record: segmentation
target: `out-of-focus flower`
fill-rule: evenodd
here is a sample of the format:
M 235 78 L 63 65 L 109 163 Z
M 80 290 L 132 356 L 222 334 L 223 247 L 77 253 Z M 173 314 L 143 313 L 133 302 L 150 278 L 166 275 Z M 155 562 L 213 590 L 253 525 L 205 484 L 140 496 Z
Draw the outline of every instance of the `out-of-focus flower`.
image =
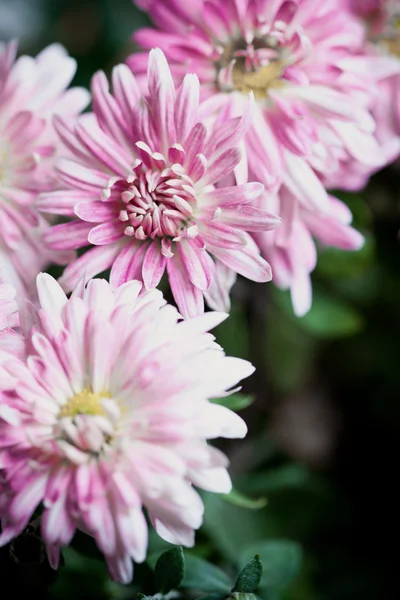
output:
M 369 55 L 367 61 L 360 59 L 354 63 L 356 68 L 364 70 L 374 83 L 375 89 L 375 99 L 371 109 L 376 122 L 376 136 L 381 146 L 386 164 L 390 164 L 400 156 L 400 7 L 398 1 L 388 0 L 371 0 L 367 1 L 355 0 L 343 0 L 345 8 L 360 18 L 366 29 L 369 42 Z M 370 173 L 366 172 L 358 187 L 365 184 Z M 352 165 L 354 170 L 357 171 L 357 165 Z
M 292 289 L 297 314 L 303 314 L 311 305 L 309 274 L 315 264 L 315 249 L 299 246 L 299 226 L 313 245 L 312 236 L 325 243 L 327 223 L 341 234 L 331 236 L 330 244 L 340 238 L 340 247 L 359 249 L 363 239 L 337 216 L 349 211 L 337 201 L 333 203 L 324 188 L 335 173 L 345 174 L 359 164 L 364 172 L 371 173 L 383 164 L 384 158 L 374 135 L 375 124 L 370 112 L 375 89 L 367 72 L 358 72 L 352 57 L 366 56 L 364 28 L 359 20 L 342 8 L 341 0 L 197 0 L 189 4 L 181 0 L 138 0 L 136 4 L 149 12 L 158 29 L 141 29 L 133 37 L 142 48 L 150 48 L 156 44 L 163 49 L 169 59 L 174 80 L 180 81 L 187 69 L 198 74 L 210 113 L 215 110 L 226 116 L 238 116 L 243 112 L 247 94 L 253 90 L 256 100 L 254 121 L 246 136 L 245 145 L 250 178 L 265 183 L 272 193 L 278 191 L 281 216 L 286 225 L 285 232 L 262 234 L 264 256 L 274 264 L 274 278 Z M 128 58 L 128 64 L 139 79 L 146 67 L 147 57 L 146 53 L 136 53 Z M 281 257 L 282 273 L 277 273 L 276 255 Z M 314 224 L 311 228 L 304 216 L 310 214 Z M 272 206 L 265 200 L 264 206 L 273 211 Z
M 14 41 L 6 45 L 0 43 L 0 262 L 2 278 L 16 287 L 19 293 L 28 295 L 35 287 L 35 276 L 49 262 L 63 264 L 73 257 L 70 252 L 50 252 L 44 248 L 41 237 L 48 224 L 33 206 L 34 200 L 39 192 L 53 189 L 57 186 L 53 163 L 60 143 L 51 122 L 54 114 L 73 117 L 88 104 L 89 95 L 86 90 L 79 88 L 66 89 L 73 77 L 76 69 L 76 62 L 57 44 L 48 47 L 35 58 L 23 56 L 16 59 L 17 46 Z
M 309 273 L 315 268 L 317 261 L 317 251 L 313 239 L 314 235 L 322 244 L 348 250 L 356 249 L 363 245 L 363 236 L 350 225 L 352 218 L 351 212 L 346 205 L 333 196 L 328 195 L 329 209 L 326 213 L 319 213 L 304 206 L 296 201 L 295 197 L 287 190 L 283 189 L 279 195 L 264 196 L 263 202 L 267 202 L 269 207 L 274 210 L 279 210 L 283 216 L 283 222 L 280 228 L 267 234 L 254 234 L 255 239 L 262 253 L 269 259 L 274 275 L 274 282 L 282 289 L 290 288 L 294 312 L 298 315 L 303 315 L 311 306 L 312 290 Z
M 265 192 L 261 182 L 224 187 L 222 181 L 240 165 L 239 145 L 249 125 L 251 105 L 247 94 L 243 118 L 224 120 L 207 131 L 199 115 L 199 82 L 196 75 L 187 75 L 176 91 L 165 58 L 161 50 L 151 50 L 148 71 L 149 97 L 143 98 L 131 71 L 123 64 L 113 70 L 113 96 L 109 91 L 104 73 L 100 72 L 94 76 L 92 87 L 94 114 L 83 115 L 72 130 L 65 121 L 58 120 L 58 129 L 63 141 L 75 155 L 73 160 L 60 161 L 57 170 L 67 189 L 40 196 L 37 206 L 43 211 L 75 217 L 71 222 L 53 227 L 44 238 L 49 247 L 59 250 L 75 249 L 89 245 L 95 246 L 67 267 L 60 281 L 65 289 L 72 290 L 84 270 L 89 278 L 111 267 L 110 282 L 116 287 L 131 279 L 142 279 L 147 290 L 157 287 L 166 268 L 174 297 L 182 314 L 190 317 L 204 310 L 203 293 L 214 287 L 207 296 L 214 308 L 226 308 L 224 279 L 215 265 L 215 260 L 250 279 L 261 282 L 271 280 L 270 265 L 261 257 L 248 231 L 263 231 L 275 228 L 280 222 L 279 217 L 248 204 Z
M 147 524 L 141 507 L 145 507 L 159 535 L 169 542 L 191 546 L 194 542 L 194 531 L 202 522 L 203 504 L 193 485 L 210 491 L 226 493 L 231 489 L 226 456 L 205 441 L 217 437 L 240 438 L 246 434 L 246 425 L 238 415 L 208 399 L 228 395 L 226 391 L 255 370 L 247 361 L 227 356 L 208 331 L 226 318 L 227 314 L 210 312 L 184 321 L 175 308 L 166 304 L 159 290 L 141 291 L 141 281 L 128 282 L 114 292 L 107 281 L 92 279 L 85 288 L 81 282 L 69 301 L 58 283 L 46 273 L 38 277 L 39 311 L 28 337 L 31 353 L 25 361 L 4 353 L 0 355 L 0 376 L 1 386 L 0 421 L 2 484 L 0 495 L 2 526 L 0 545 L 6 544 L 26 527 L 37 506 L 42 502 L 41 535 L 46 544 L 51 566 L 58 567 L 60 547 L 69 544 L 77 528 L 92 535 L 105 556 L 112 578 L 129 583 L 133 573 L 132 559 L 139 563 L 145 559 L 147 547 Z

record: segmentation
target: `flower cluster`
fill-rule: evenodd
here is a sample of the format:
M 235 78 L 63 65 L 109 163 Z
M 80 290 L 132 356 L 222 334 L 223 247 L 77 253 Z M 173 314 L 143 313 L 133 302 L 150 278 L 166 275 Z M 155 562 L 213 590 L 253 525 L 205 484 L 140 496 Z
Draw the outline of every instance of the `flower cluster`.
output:
M 400 72 L 398 23 L 391 0 L 360 3 L 350 0 L 137 0 L 137 5 L 149 13 L 156 27 L 138 30 L 133 37 L 142 49 L 112 70 L 111 86 L 101 70 L 91 78 L 92 110 L 81 115 L 90 100 L 86 89 L 68 88 L 77 65 L 59 44 L 48 47 L 35 58 L 16 55 L 16 43 L 0 46 L 0 547 L 21 534 L 40 510 L 40 530 L 51 565 L 57 569 L 61 548 L 70 543 L 77 529 L 93 537 L 106 559 L 111 577 L 127 584 L 133 577 L 133 563 L 146 559 L 148 529 L 144 509 L 159 536 L 174 544 L 194 545 L 194 531 L 202 524 L 203 504 L 194 487 L 227 494 L 231 489 L 227 456 L 207 443 L 217 437 L 240 438 L 246 435 L 245 421 L 217 402 L 255 370 L 248 361 L 226 356 L 209 331 L 229 316 L 231 288 L 238 274 L 260 284 L 270 281 L 291 292 L 295 314 L 304 315 L 313 302 L 310 274 L 317 265 L 317 243 L 355 251 L 363 245 L 363 236 L 351 226 L 352 213 L 331 189 L 359 190 L 374 172 L 400 156 Z M 58 282 L 43 271 L 51 263 L 67 265 Z M 159 288 L 164 274 L 177 307 L 167 304 Z
M 256 101 L 254 118 L 245 139 L 246 160 L 250 179 L 264 183 L 269 193 L 257 204 L 282 216 L 283 226 L 275 232 L 257 234 L 256 239 L 263 255 L 271 264 L 275 283 L 291 290 L 295 312 L 300 315 L 308 311 L 311 304 L 311 286 L 309 275 L 316 263 L 315 237 L 322 244 L 350 250 L 360 249 L 364 238 L 350 227 L 351 215 L 341 201 L 328 195 L 326 187 L 357 188 L 374 171 L 388 161 L 378 142 L 372 110 L 376 95 L 376 82 L 370 78 L 370 56 L 362 23 L 344 8 L 342 0 L 299 0 L 295 2 L 263 0 L 199 0 L 189 6 L 183 0 L 141 0 L 136 3 L 150 13 L 159 30 L 143 29 L 135 33 L 134 40 L 145 49 L 157 45 L 163 49 L 169 59 L 174 78 L 179 82 L 187 69 L 198 73 L 210 113 L 233 117 L 242 114 L 249 90 L 254 93 Z M 128 65 L 141 77 L 147 64 L 147 53 L 137 53 L 128 58 Z M 378 68 L 390 68 L 387 59 Z

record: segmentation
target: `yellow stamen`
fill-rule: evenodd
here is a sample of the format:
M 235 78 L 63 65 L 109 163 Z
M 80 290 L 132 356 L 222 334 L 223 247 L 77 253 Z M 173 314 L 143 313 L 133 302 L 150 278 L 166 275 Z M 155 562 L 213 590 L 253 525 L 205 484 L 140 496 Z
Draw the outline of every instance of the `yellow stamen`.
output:
M 233 68 L 232 75 L 232 79 L 235 89 L 243 93 L 247 94 L 252 90 L 256 99 L 262 99 L 267 97 L 268 89 L 282 85 L 280 78 L 285 67 L 284 63 L 278 60 L 271 61 L 268 65 L 262 67 L 256 71 L 252 72 L 245 70 L 244 61 L 237 60 Z
M 79 414 L 90 415 L 106 415 L 105 411 L 101 404 L 101 399 L 110 397 L 108 393 L 95 394 L 89 389 L 85 389 L 71 398 L 61 409 L 59 413 L 59 418 L 70 417 L 72 418 Z
M 2 183 L 5 177 L 6 167 L 7 158 L 8 158 L 7 154 L 6 149 L 2 149 L 4 150 L 0 150 L 0 184 Z
M 383 44 L 391 54 L 395 56 L 400 57 L 400 16 L 394 15 L 389 25 L 388 30 L 381 40 Z
M 389 52 L 395 56 L 400 57 L 400 34 L 395 37 L 389 38 L 383 41 L 384 46 L 385 45 Z

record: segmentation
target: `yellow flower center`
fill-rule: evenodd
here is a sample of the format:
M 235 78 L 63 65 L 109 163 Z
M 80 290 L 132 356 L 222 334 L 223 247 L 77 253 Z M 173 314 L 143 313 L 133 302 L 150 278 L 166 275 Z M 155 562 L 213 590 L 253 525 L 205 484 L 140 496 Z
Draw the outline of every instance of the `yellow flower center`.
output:
M 400 58 L 400 17 L 397 11 L 397 13 L 393 15 L 390 21 L 386 31 L 379 38 L 383 46 L 393 55 Z
M 80 392 L 68 400 L 68 401 L 61 409 L 59 413 L 59 418 L 69 417 L 74 418 L 77 414 L 90 415 L 107 415 L 101 403 L 101 399 L 111 397 L 108 393 L 95 394 L 90 389 L 85 389 Z
M 233 84 L 236 90 L 246 94 L 253 90 L 255 99 L 262 99 L 267 97 L 268 89 L 281 86 L 283 84 L 280 80 L 282 74 L 285 66 L 283 62 L 278 60 L 272 61 L 267 65 L 261 67 L 255 71 L 247 71 L 245 67 L 245 59 L 236 61 L 232 71 L 232 78 Z
M 8 159 L 8 155 L 7 151 L 5 147 L 0 147 L 0 186 L 3 182 L 4 183 Z
M 282 76 L 287 65 L 287 53 L 281 51 L 278 47 L 278 43 L 271 37 L 254 38 L 250 45 L 240 39 L 230 41 L 222 46 L 223 50 L 216 64 L 218 85 L 222 85 L 223 90 L 228 85 L 221 75 L 231 68 L 231 88 L 246 95 L 252 91 L 256 99 L 261 100 L 267 98 L 269 89 L 283 86 Z M 269 58 L 265 57 L 265 52 L 270 52 Z

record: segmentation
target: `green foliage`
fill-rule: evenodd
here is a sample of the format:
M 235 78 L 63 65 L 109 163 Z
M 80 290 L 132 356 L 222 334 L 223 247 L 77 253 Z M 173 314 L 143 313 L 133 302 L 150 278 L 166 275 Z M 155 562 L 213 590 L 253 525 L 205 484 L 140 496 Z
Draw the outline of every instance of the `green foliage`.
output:
M 280 492 L 286 490 L 302 488 L 307 486 L 311 479 L 311 475 L 309 470 L 302 466 L 297 464 L 286 464 L 279 467 L 274 467 L 262 472 L 249 476 L 245 478 L 245 484 L 246 488 L 249 492 L 258 494 Z
M 158 560 L 155 567 L 155 581 L 156 589 L 162 593 L 165 594 L 173 589 L 177 589 L 184 577 L 185 573 L 185 560 L 182 547 L 177 545 L 161 555 Z
M 240 393 L 235 393 L 228 396 L 220 398 L 211 399 L 212 402 L 222 405 L 236 412 L 244 409 L 249 407 L 255 401 L 253 396 Z
M 310 311 L 302 317 L 296 317 L 293 312 L 290 296 L 287 292 L 274 291 L 274 296 L 278 304 L 290 319 L 295 320 L 301 329 L 319 339 L 333 339 L 352 336 L 363 330 L 364 322 L 362 315 L 350 304 L 336 297 L 317 286 L 314 286 L 313 293 L 313 302 Z
M 237 506 L 244 508 L 256 510 L 263 508 L 267 505 L 267 498 L 260 498 L 256 499 L 250 498 L 233 488 L 229 494 L 223 495 L 221 496 L 225 501 Z
M 190 589 L 214 594 L 217 593 L 229 595 L 232 585 L 231 580 L 223 570 L 207 561 L 193 554 L 186 554 L 186 567 L 185 576 L 181 584 L 182 588 Z
M 287 587 L 298 574 L 302 564 L 303 554 L 300 546 L 294 542 L 282 540 L 269 540 L 249 545 L 244 547 L 240 554 L 240 563 L 245 564 L 251 555 L 256 551 L 263 566 L 262 575 L 260 578 L 260 587 L 275 590 Z
M 232 591 L 234 592 L 238 592 L 241 594 L 253 594 L 257 589 L 259 585 L 262 576 L 263 568 L 259 555 L 255 555 L 246 565 L 240 573 L 237 579 L 234 587 Z
M 249 331 L 246 316 L 241 305 L 234 301 L 233 301 L 229 318 L 217 327 L 213 332 L 215 335 L 219 344 L 223 347 L 227 355 L 237 356 L 238 357 L 248 359 L 249 355 Z

